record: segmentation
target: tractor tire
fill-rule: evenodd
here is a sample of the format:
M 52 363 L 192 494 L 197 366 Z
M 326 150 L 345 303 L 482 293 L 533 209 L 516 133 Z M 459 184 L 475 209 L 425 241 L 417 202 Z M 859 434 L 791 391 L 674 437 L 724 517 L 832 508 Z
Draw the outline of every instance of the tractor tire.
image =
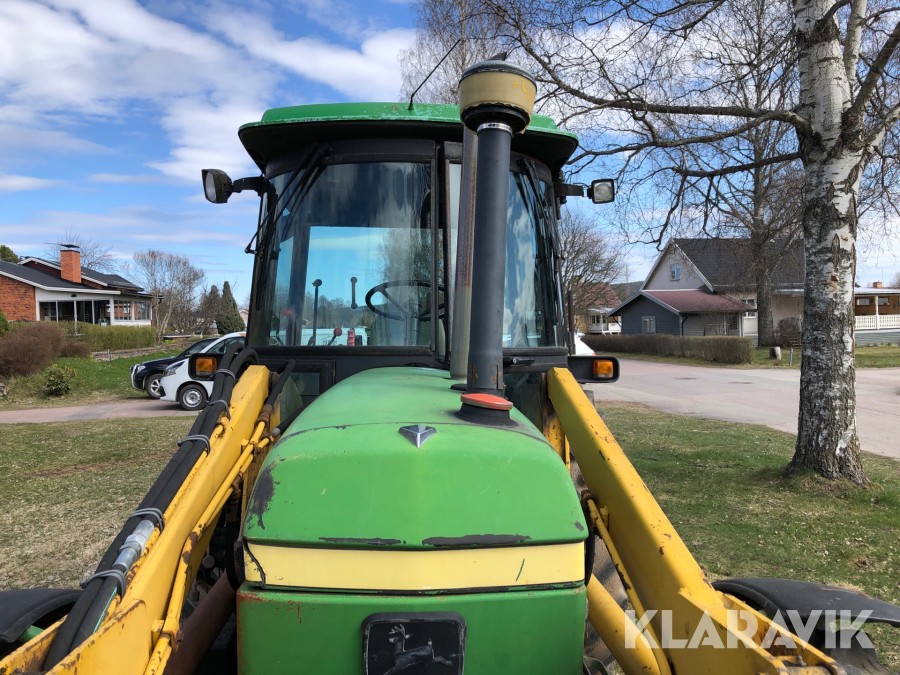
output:
M 205 389 L 202 385 L 194 383 L 190 383 L 181 388 L 178 394 L 178 401 L 183 410 L 190 411 L 198 411 L 207 405 L 207 394 Z
M 159 372 L 146 377 L 144 385 L 144 389 L 148 396 L 150 398 L 155 400 L 160 398 L 162 394 L 161 380 L 162 376 Z

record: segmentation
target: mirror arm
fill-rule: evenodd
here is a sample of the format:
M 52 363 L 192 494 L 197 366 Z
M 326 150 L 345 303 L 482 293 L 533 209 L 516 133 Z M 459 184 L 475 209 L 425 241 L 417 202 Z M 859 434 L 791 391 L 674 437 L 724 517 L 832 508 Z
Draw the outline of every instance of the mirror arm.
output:
M 232 192 L 241 192 L 246 189 L 254 190 L 261 197 L 265 189 L 266 180 L 261 176 L 260 176 L 239 179 L 233 182 Z

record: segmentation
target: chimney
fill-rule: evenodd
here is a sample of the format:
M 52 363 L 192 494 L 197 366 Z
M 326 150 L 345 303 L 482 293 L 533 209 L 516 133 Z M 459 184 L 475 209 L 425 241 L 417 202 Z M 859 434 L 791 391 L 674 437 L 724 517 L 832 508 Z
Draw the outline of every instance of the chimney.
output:
M 71 245 L 64 245 L 60 250 L 60 259 L 61 275 L 62 279 L 79 284 L 81 283 L 81 257 L 79 247 Z
M 883 282 L 881 281 L 875 281 L 872 286 L 873 288 L 878 289 L 882 289 L 883 287 Z

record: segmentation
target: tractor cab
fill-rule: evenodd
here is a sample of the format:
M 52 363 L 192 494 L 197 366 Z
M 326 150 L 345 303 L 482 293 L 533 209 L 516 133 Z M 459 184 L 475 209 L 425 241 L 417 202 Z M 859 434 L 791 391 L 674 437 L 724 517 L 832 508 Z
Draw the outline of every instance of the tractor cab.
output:
M 239 137 L 262 171 L 261 176 L 233 181 L 214 169 L 203 172 L 209 200 L 223 202 L 235 191 L 253 189 L 261 196 L 259 226 L 248 250 L 256 255 L 247 342 L 255 348 L 262 362 L 273 365 L 290 357 L 295 362 L 293 379 L 282 398 L 282 415 L 295 415 L 320 394 L 352 374 L 374 367 L 413 365 L 449 370 L 456 356 L 456 377 L 464 378 L 470 319 L 472 264 L 475 134 L 464 129 L 456 106 L 434 104 L 352 103 L 291 107 L 266 111 L 261 121 L 242 126 Z M 501 324 L 504 367 L 513 385 L 521 375 L 567 364 L 568 349 L 559 273 L 560 251 L 555 233 L 559 203 L 582 188 L 562 185 L 561 168 L 578 143 L 573 135 L 560 131 L 548 117 L 535 116 L 527 130 L 514 138 L 508 173 L 503 300 L 492 316 L 471 319 Z

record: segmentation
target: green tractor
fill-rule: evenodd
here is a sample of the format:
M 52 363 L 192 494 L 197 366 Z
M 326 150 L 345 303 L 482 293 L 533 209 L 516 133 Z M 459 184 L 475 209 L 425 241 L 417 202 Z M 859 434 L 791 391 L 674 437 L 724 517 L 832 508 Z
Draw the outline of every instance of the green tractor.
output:
M 619 370 L 614 358 L 570 356 L 559 270 L 558 211 L 565 199 L 588 196 L 597 204 L 612 200 L 612 181 L 566 185 L 561 172 L 578 141 L 547 118 L 531 115 L 535 86 L 528 74 L 504 62 L 486 62 L 463 75 L 461 105 L 358 103 L 277 108 L 238 132 L 261 175 L 233 180 L 219 170 L 203 171 L 206 197 L 220 204 L 237 192 L 254 191 L 260 198 L 259 223 L 247 251 L 256 256 L 246 348 L 191 358 L 192 375 L 214 379 L 210 403 L 81 590 L 17 591 L 0 595 L 0 629 L 7 646 L 0 673 L 308 673 L 341 675 L 570 674 L 605 671 L 614 660 L 625 673 L 843 673 L 873 663 L 867 652 L 848 648 L 844 666 L 829 655 L 830 627 L 812 621 L 821 610 L 846 608 L 857 625 L 859 616 L 900 625 L 900 608 L 837 589 L 760 578 L 710 584 L 582 391 L 579 382 L 614 382 Z M 801 638 L 772 621 L 773 614 L 796 608 L 815 630 Z

